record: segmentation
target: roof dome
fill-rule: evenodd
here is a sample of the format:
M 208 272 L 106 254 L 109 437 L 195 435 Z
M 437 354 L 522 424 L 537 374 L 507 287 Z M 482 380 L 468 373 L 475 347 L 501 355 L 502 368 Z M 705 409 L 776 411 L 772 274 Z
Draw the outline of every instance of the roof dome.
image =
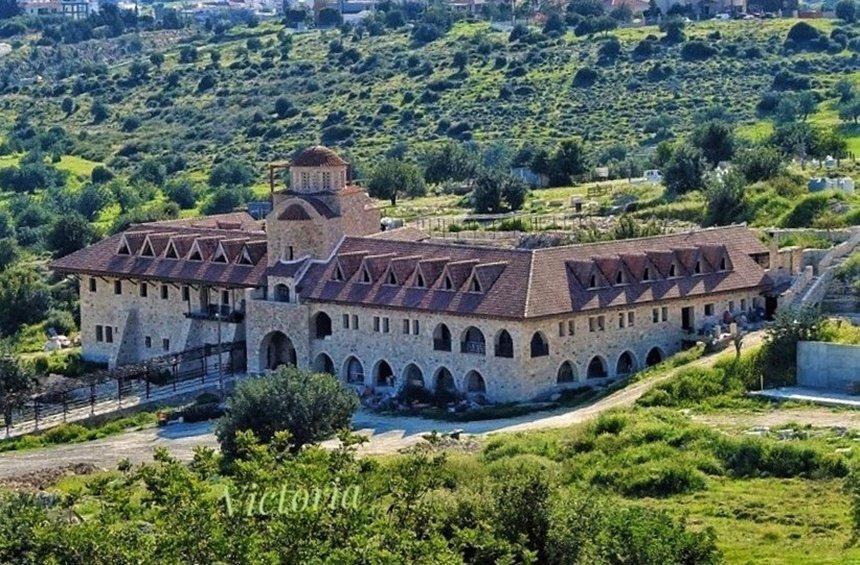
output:
M 348 163 L 341 158 L 332 150 L 324 146 L 316 145 L 308 148 L 303 151 L 293 159 L 291 165 L 301 167 L 317 167 L 346 166 Z

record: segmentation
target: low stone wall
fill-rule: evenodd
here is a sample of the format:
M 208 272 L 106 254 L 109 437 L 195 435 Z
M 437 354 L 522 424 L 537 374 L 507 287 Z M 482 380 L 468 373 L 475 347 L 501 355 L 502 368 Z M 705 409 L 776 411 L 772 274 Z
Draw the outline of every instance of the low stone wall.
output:
M 820 342 L 803 341 L 798 343 L 797 350 L 797 378 L 799 386 L 832 390 L 844 393 L 851 393 L 860 392 L 860 346 Z

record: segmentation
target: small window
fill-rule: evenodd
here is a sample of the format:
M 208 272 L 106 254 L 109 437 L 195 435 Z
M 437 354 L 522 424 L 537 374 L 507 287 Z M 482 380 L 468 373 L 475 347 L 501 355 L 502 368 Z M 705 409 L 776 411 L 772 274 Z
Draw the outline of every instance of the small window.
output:
M 96 325 L 95 328 L 95 337 L 97 342 L 101 342 L 104 341 L 104 327 L 101 325 Z
M 410 320 L 404 318 L 403 323 L 403 328 L 402 333 L 405 335 L 409 335 L 410 331 Z
M 388 317 L 386 317 L 382 319 L 382 332 L 385 333 L 389 333 L 390 329 L 389 325 L 390 321 Z
M 618 325 L 619 329 L 621 329 L 625 328 L 626 324 L 625 323 L 626 318 L 624 312 L 620 312 L 618 316 Z
M 342 325 L 343 329 L 349 329 L 350 325 L 349 326 L 350 318 L 349 314 L 343 314 L 342 317 Z
M 195 246 L 189 254 L 188 259 L 191 261 L 202 261 L 202 256 L 198 247 Z
M 470 284 L 470 292 L 482 293 L 480 292 L 482 292 L 481 288 L 480 283 L 477 278 L 473 278 Z
M 148 295 L 148 284 L 144 282 L 141 282 L 139 288 L 139 292 L 141 297 L 147 297 Z
M 380 331 L 380 317 L 374 315 L 373 320 L 373 331 L 378 332 Z
M 165 252 L 165 256 L 166 258 L 177 259 L 178 257 L 174 244 L 171 242 L 168 246 Z
M 117 296 L 122 294 L 122 283 L 120 280 L 116 280 L 115 282 L 114 280 L 114 292 Z
M 565 335 L 564 330 L 565 330 L 565 326 L 564 322 L 559 322 L 558 325 L 558 333 L 559 337 L 563 337 Z
M 591 276 L 589 280 L 589 288 L 596 288 L 597 284 L 595 275 L 591 275 Z
M 725 258 L 723 256 L 720 261 L 719 269 L 723 271 L 727 270 L 727 263 Z
M 163 338 L 162 341 L 162 347 L 163 351 L 168 352 L 170 349 L 170 340 L 167 338 Z
M 668 320 L 668 307 L 662 307 L 661 310 L 661 318 L 663 322 L 669 321 Z
M 622 271 L 617 271 L 615 279 L 615 284 L 620 285 L 624 283 L 624 277 Z
M 602 315 L 597 317 L 597 323 L 599 331 L 605 331 L 605 316 L 602 316 Z
M 221 304 L 224 305 L 229 305 L 230 303 L 230 292 L 227 290 L 222 290 L 221 293 Z
M 287 251 L 287 260 L 290 261 L 294 260 L 294 247 L 292 246 L 288 246 Z
M 183 286 L 182 289 L 182 300 L 186 302 L 190 300 L 190 290 L 189 286 Z
M 575 321 L 571 319 L 567 321 L 567 323 L 568 335 L 571 336 L 575 335 Z
M 671 264 L 669 270 L 669 277 L 675 277 L 676 275 L 676 266 L 673 264 Z
M 412 323 L 412 331 L 413 335 L 419 335 L 420 331 L 420 325 L 418 320 L 413 320 Z
M 362 282 L 365 283 L 371 283 L 372 281 L 369 271 L 365 268 L 362 273 Z
M 695 264 L 694 269 L 694 274 L 701 274 L 701 261 L 697 261 Z
M 150 336 L 145 336 L 144 340 L 146 349 L 147 348 L 151 348 L 152 346 L 152 341 Z
M 108 343 L 113 343 L 113 327 L 109 326 L 105 326 L 105 341 Z
M 652 322 L 657 324 L 660 320 L 659 309 L 657 308 L 653 308 L 652 311 Z
M 397 280 L 394 271 L 389 271 L 386 282 L 386 284 L 391 285 L 397 285 Z
M 344 281 L 344 276 L 342 271 L 340 265 L 335 266 L 335 270 L 332 278 L 335 281 L 341 282 Z
M 422 274 L 418 273 L 416 280 L 416 286 L 422 288 L 426 287 L 424 278 Z
M 169 297 L 169 292 L 168 285 L 164 284 L 162 284 L 160 288 L 160 291 L 161 299 L 168 299 Z
M 597 321 L 595 317 L 589 317 L 589 331 L 592 332 L 596 332 L 597 330 Z
M 714 304 L 712 303 L 708 303 L 710 304 L 705 304 L 704 309 L 704 313 L 706 316 L 710 316 L 714 314 Z
M 92 292 L 96 292 L 97 290 L 97 282 L 95 278 L 90 276 L 89 281 L 89 291 Z
M 741 299 L 740 302 L 740 308 L 742 311 L 746 311 L 747 308 L 746 299 Z
M 630 310 L 627 314 L 627 325 L 630 327 L 635 325 L 635 312 Z
M 359 326 L 359 320 L 357 315 L 352 315 L 352 329 L 356 330 Z
M 650 268 L 645 267 L 643 275 L 643 281 L 647 281 L 646 282 L 651 280 Z
M 729 313 L 730 312 L 734 312 L 735 310 L 735 302 L 733 301 L 729 301 L 728 306 Z
M 447 274 L 444 278 L 443 284 L 443 288 L 446 290 L 453 290 L 454 286 L 452 280 Z
M 141 257 L 142 256 L 149 257 L 153 257 L 154 253 L 150 242 L 147 240 L 144 244 L 140 252 Z

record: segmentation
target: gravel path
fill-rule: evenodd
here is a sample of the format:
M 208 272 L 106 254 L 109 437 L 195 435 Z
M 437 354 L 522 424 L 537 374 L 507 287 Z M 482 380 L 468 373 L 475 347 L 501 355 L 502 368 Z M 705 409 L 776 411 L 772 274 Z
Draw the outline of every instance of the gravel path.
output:
M 559 409 L 533 413 L 518 417 L 474 422 L 447 422 L 414 417 L 381 416 L 361 409 L 354 418 L 354 426 L 370 440 L 361 447 L 360 452 L 366 454 L 392 453 L 421 442 L 423 435 L 433 430 L 444 433 L 456 430 L 475 435 L 565 427 L 589 420 L 607 410 L 632 406 L 636 400 L 655 385 L 671 377 L 680 369 L 675 369 L 630 385 L 584 407 Z M 122 458 L 137 463 L 151 460 L 154 447 L 165 446 L 175 457 L 189 461 L 196 445 L 217 446 L 210 422 L 191 424 L 174 424 L 161 428 L 148 428 L 82 444 L 75 444 L 0 454 L 0 479 L 78 463 L 87 463 L 103 468 L 113 468 Z M 717 426 L 749 427 L 755 425 L 775 426 L 791 422 L 808 422 L 815 426 L 843 426 L 860 428 L 860 413 L 834 411 L 824 408 L 742 414 L 737 416 L 715 415 L 694 416 L 695 420 Z M 732 348 L 720 354 L 703 358 L 685 366 L 709 366 L 721 357 L 734 354 Z M 743 346 L 748 348 L 761 342 L 761 332 L 748 335 Z

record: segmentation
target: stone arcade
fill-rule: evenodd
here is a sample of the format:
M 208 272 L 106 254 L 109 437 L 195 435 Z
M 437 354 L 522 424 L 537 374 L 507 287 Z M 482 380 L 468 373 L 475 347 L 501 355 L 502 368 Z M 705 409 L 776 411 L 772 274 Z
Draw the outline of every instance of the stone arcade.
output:
M 245 340 L 247 347 L 247 372 L 256 373 L 290 363 L 332 373 L 347 383 L 393 392 L 409 381 L 430 388 L 452 388 L 464 394 L 483 394 L 492 401 L 526 400 L 562 388 L 620 378 L 677 352 L 699 329 L 725 316 L 764 307 L 772 285 L 768 270 L 772 256 L 750 229 L 738 226 L 639 239 L 531 250 L 468 246 L 435 241 L 411 228 L 380 232 L 380 219 L 371 199 L 349 180 L 349 165 L 329 149 L 317 146 L 304 151 L 290 163 L 290 189 L 272 194 L 273 207 L 263 225 L 244 213 L 141 224 L 54 262 L 53 269 L 81 278 L 81 331 L 84 357 L 117 366 L 217 341 Z

